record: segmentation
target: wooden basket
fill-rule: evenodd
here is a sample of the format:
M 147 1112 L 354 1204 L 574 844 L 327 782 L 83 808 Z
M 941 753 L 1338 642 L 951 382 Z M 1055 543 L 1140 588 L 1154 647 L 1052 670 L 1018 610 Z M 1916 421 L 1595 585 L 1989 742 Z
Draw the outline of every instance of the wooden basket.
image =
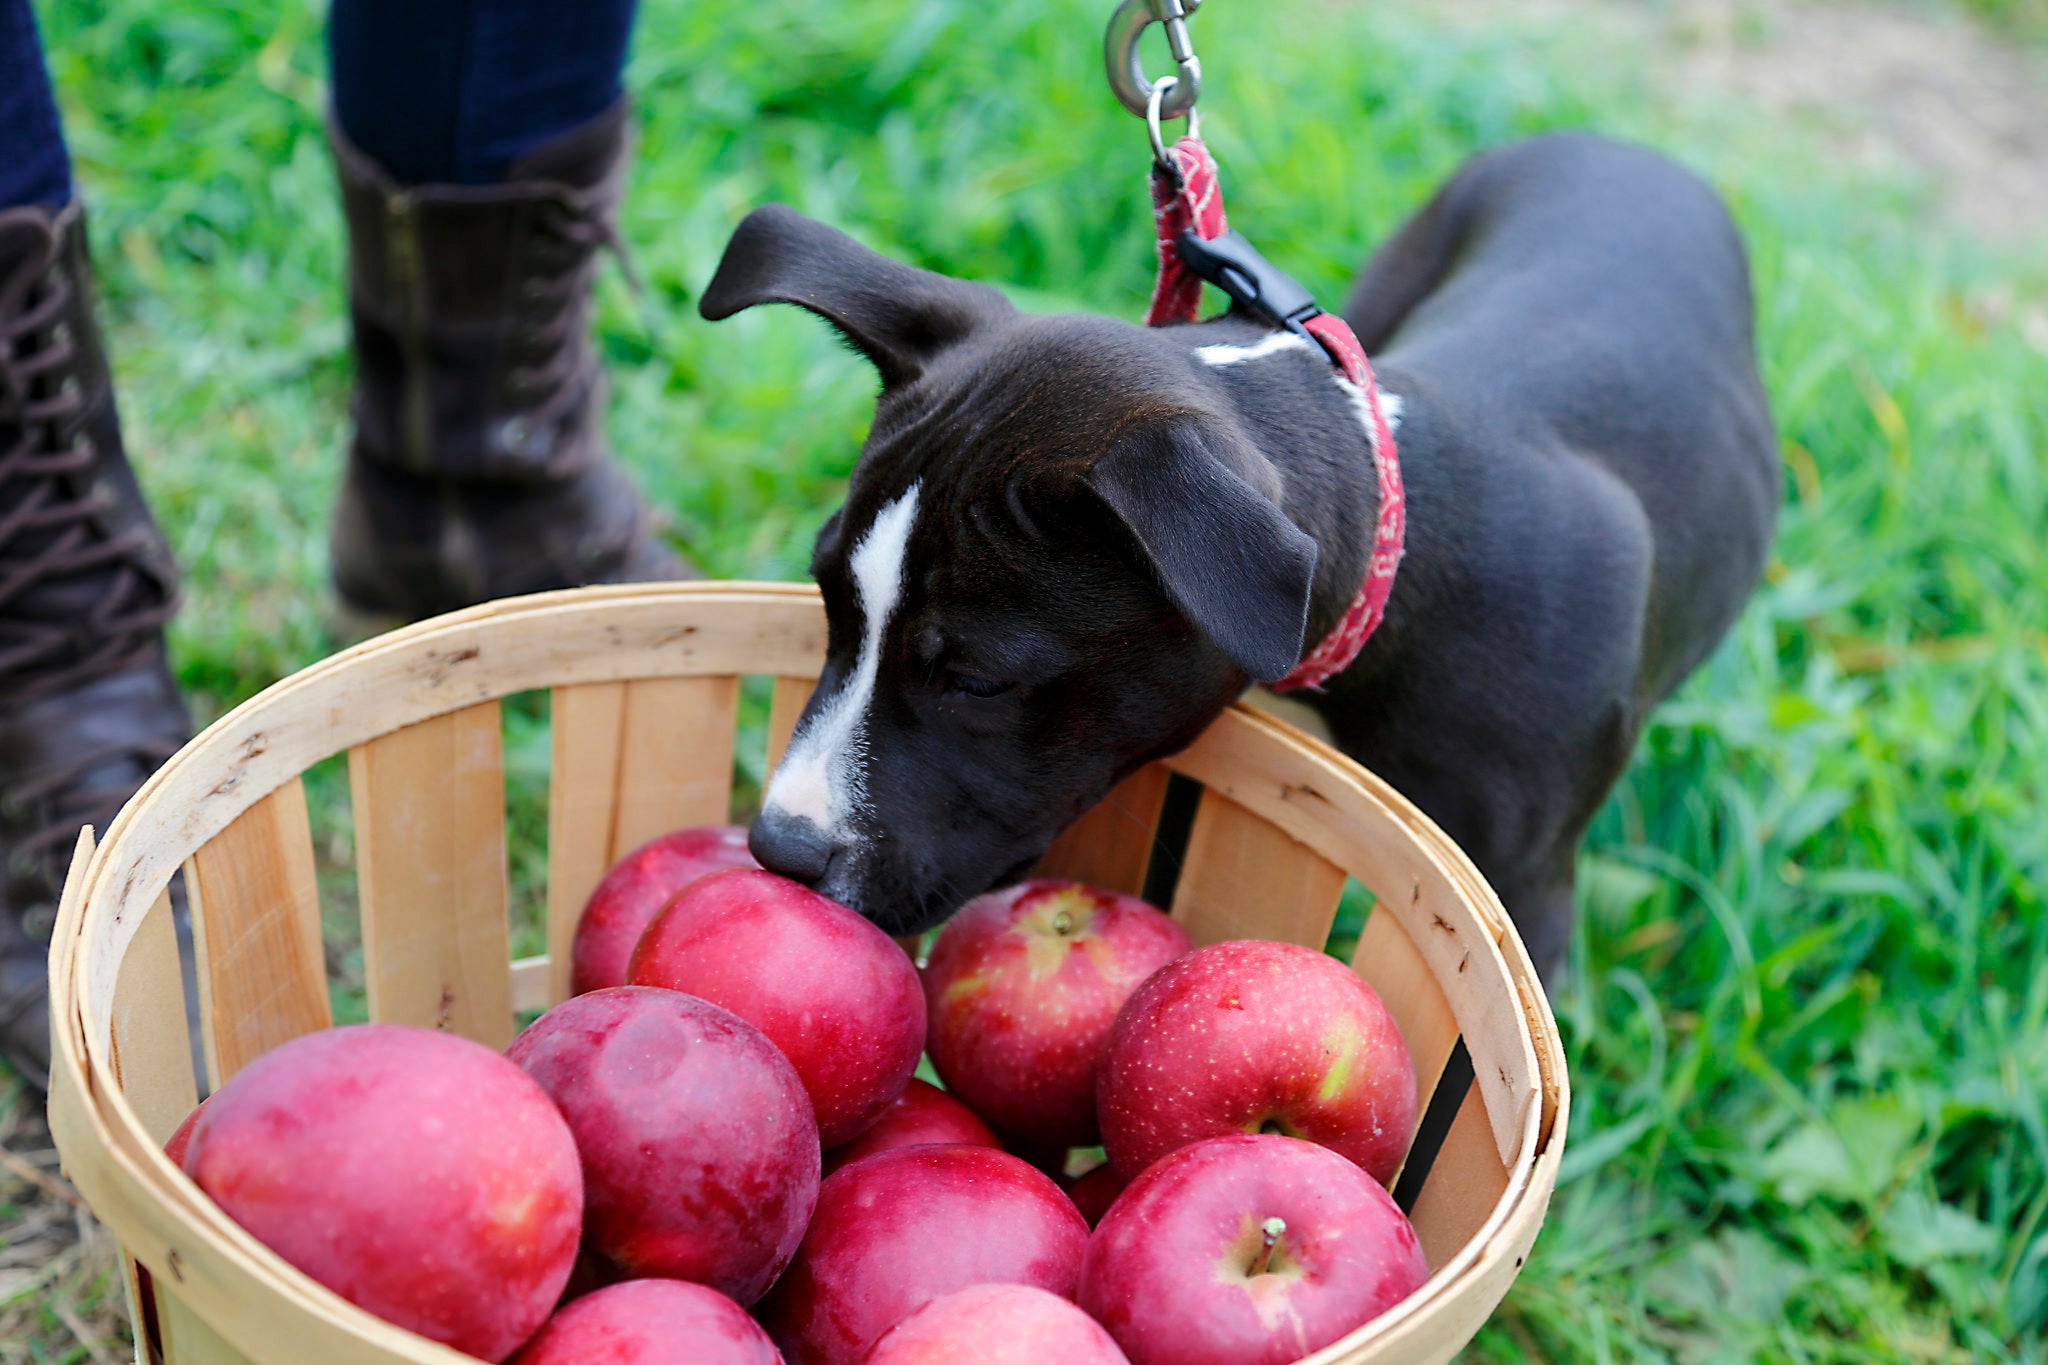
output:
M 236 1225 L 163 1156 L 160 1146 L 196 1100 L 168 885 L 181 867 L 194 922 L 207 1069 L 215 1085 L 271 1047 L 332 1023 L 312 843 L 300 774 L 317 761 L 348 752 L 365 972 L 372 1019 L 447 1028 L 501 1049 L 514 1037 L 515 1015 L 565 998 L 574 918 L 610 861 L 667 828 L 727 820 L 741 675 L 773 677 L 768 761 L 779 755 L 818 672 L 826 643 L 823 612 L 812 588 L 781 585 L 689 584 L 591 589 L 493 603 L 371 640 L 282 681 L 211 726 L 152 777 L 95 845 L 85 830 L 65 890 L 50 963 L 56 1044 L 50 1118 L 68 1175 L 123 1245 L 131 1302 L 148 1285 L 158 1330 L 143 1359 L 288 1365 L 456 1364 L 469 1358 L 373 1318 L 293 1269 Z M 1242 707 L 1227 712 L 1187 752 L 1138 773 L 1055 844 L 1044 868 L 1135 893 L 1142 887 L 1172 772 L 1202 785 L 1170 906 L 1198 942 L 1253 936 L 1323 946 L 1348 873 L 1378 897 L 1352 959 L 1399 1020 L 1428 1096 L 1462 1036 L 1474 1066 L 1449 1128 L 1412 1210 L 1433 1274 L 1426 1286 L 1379 1320 L 1309 1358 L 1315 1365 L 1445 1361 L 1471 1338 L 1511 1284 L 1542 1222 L 1560 1160 L 1568 1097 L 1563 1055 L 1542 988 L 1499 902 L 1459 850 L 1408 803 L 1356 764 L 1268 716 Z M 500 697 L 551 688 L 546 956 L 510 961 Z

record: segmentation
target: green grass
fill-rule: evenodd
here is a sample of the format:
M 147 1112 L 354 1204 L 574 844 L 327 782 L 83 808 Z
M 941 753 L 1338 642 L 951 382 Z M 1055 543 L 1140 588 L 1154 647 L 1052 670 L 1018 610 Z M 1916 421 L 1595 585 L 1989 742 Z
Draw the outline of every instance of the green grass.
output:
M 1754 252 L 1763 361 L 1788 457 L 1787 499 L 1771 578 L 1725 648 L 1657 719 L 1587 849 L 1572 977 L 1557 998 L 1577 1095 L 1565 1176 L 1534 1258 L 1472 1354 L 1478 1360 L 1846 1362 L 2048 1360 L 2048 638 L 2048 359 L 2023 340 L 2018 319 L 2048 306 L 2043 262 L 2015 260 L 1933 228 L 1909 187 L 1854 181 L 1783 123 L 1629 81 L 1630 64 L 1570 33 L 1443 34 L 1421 4 L 1213 5 L 1196 22 L 1212 85 L 1207 106 L 1235 222 L 1328 300 L 1367 251 L 1471 150 L 1550 127 L 1595 126 L 1667 146 L 1710 175 L 1734 202 Z M 752 204 L 781 198 L 917 263 L 1007 285 L 1027 299 L 1137 317 L 1149 282 L 1142 130 L 1105 96 L 1096 49 L 1104 4 L 882 0 L 842 7 L 649 5 L 630 72 L 645 127 L 625 229 L 653 297 L 646 311 L 608 282 L 600 328 L 613 379 L 615 442 L 711 573 L 800 578 L 811 533 L 841 492 L 869 411 L 871 376 L 811 318 L 771 309 L 712 328 L 692 308 L 732 224 Z M 130 444 L 189 577 L 190 600 L 174 631 L 179 673 L 209 715 L 323 654 L 324 516 L 343 446 L 348 363 L 338 272 L 342 240 L 322 139 L 319 11 L 306 3 L 81 0 L 42 9 L 95 227 Z M 323 775 L 314 796 L 336 862 L 348 857 L 342 782 Z

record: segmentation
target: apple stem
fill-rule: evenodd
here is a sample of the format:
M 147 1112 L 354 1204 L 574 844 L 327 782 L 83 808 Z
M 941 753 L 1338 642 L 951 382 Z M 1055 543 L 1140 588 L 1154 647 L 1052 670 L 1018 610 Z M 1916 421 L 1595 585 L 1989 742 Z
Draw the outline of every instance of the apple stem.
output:
M 1248 1276 L 1257 1276 L 1266 1273 L 1273 1252 L 1279 1238 L 1286 1230 L 1286 1222 L 1277 1216 L 1268 1218 L 1262 1225 L 1262 1246 L 1248 1270 Z
M 1067 936 L 1071 934 L 1073 929 L 1073 921 L 1069 910 L 1061 909 L 1055 914 L 1054 927 L 1056 933 L 1061 936 Z

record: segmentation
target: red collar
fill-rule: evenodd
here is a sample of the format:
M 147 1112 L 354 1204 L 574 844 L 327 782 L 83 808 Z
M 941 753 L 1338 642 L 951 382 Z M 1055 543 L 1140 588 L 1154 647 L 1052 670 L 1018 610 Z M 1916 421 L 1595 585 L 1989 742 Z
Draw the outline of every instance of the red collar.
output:
M 1397 450 L 1368 359 L 1349 326 L 1339 316 L 1323 312 L 1310 301 L 1283 315 L 1273 307 L 1261 308 L 1225 283 L 1230 293 L 1288 330 L 1303 334 L 1324 350 L 1362 414 L 1376 471 L 1378 512 L 1374 541 L 1361 586 L 1337 624 L 1286 676 L 1268 685 L 1275 693 L 1317 688 L 1350 666 L 1382 619 L 1405 543 L 1405 503 Z M 1188 135 L 1171 147 L 1172 168 L 1155 164 L 1152 182 L 1160 259 L 1158 279 L 1145 321 L 1150 327 L 1196 320 L 1203 278 L 1182 254 L 1181 239 L 1186 232 L 1205 242 L 1223 238 L 1228 231 L 1214 158 L 1199 139 Z

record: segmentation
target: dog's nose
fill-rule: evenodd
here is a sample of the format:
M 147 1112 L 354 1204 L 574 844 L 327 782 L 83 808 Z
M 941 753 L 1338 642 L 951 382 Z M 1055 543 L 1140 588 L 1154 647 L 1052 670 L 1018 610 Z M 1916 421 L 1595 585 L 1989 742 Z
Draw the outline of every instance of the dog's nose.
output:
M 835 848 L 823 829 L 811 820 L 768 805 L 757 817 L 750 830 L 749 848 L 754 857 L 765 869 L 813 888 L 826 876 Z

